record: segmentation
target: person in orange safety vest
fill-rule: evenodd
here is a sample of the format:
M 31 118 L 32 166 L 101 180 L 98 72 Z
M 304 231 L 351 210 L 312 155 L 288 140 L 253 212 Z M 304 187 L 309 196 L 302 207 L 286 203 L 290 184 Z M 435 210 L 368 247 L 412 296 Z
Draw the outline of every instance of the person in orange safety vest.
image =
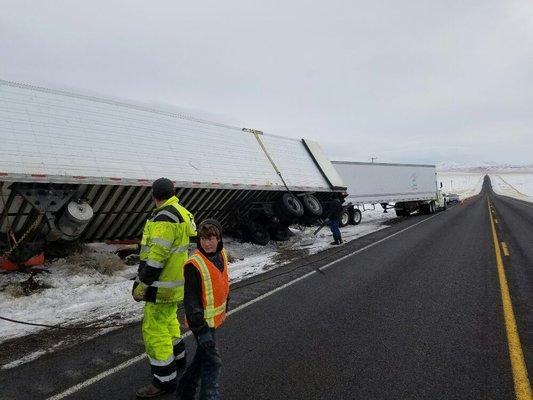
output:
M 222 362 L 216 345 L 215 332 L 225 320 L 229 297 L 228 260 L 226 252 L 223 248 L 221 225 L 215 219 L 209 219 L 202 222 L 197 229 L 198 241 L 197 248 L 194 253 L 185 264 L 184 270 L 185 282 L 184 305 L 187 322 L 196 339 L 197 347 L 194 358 L 179 382 L 177 390 L 177 398 L 183 400 L 194 400 L 199 381 L 201 381 L 200 394 L 200 400 L 216 400 L 220 398 L 219 391 L 219 379 Z

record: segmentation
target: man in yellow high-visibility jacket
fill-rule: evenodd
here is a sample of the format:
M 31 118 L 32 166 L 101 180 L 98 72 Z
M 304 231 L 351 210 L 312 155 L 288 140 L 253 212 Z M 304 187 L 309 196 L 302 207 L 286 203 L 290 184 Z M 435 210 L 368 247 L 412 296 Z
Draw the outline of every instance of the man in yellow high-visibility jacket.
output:
M 172 181 L 165 178 L 159 178 L 152 184 L 152 196 L 156 206 L 144 227 L 142 236 L 138 274 L 132 292 L 135 301 L 145 301 L 142 329 L 145 348 L 150 362 L 153 378 L 151 384 L 137 390 L 136 395 L 140 398 L 150 398 L 174 391 L 176 386 L 178 368 L 186 367 L 185 346 L 182 340 L 177 314 L 178 303 L 183 300 L 184 290 L 184 265 L 188 258 L 188 248 L 191 236 L 196 236 L 196 230 L 193 215 L 179 204 Z

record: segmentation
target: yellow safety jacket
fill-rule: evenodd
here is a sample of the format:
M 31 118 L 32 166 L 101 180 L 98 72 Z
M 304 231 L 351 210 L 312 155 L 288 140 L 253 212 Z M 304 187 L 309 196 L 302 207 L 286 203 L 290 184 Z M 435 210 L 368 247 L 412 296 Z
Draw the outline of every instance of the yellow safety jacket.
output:
M 140 263 L 134 292 L 143 294 L 143 299 L 150 302 L 161 303 L 182 301 L 184 294 L 184 265 L 188 258 L 188 248 L 191 236 L 196 236 L 196 228 L 192 214 L 180 205 L 176 196 L 172 196 L 162 205 L 154 210 L 150 218 L 146 221 L 141 242 Z

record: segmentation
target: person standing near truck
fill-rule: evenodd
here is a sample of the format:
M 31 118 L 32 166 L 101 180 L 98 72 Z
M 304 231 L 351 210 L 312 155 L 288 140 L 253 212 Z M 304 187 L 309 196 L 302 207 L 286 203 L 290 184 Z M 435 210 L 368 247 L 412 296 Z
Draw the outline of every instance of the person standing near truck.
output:
M 144 227 L 141 244 L 138 274 L 132 290 L 133 299 L 145 302 L 142 329 L 145 350 L 149 359 L 152 375 L 152 383 L 137 390 L 136 395 L 140 398 L 151 398 L 175 391 L 177 382 L 177 370 L 186 366 L 185 346 L 182 340 L 179 322 L 177 316 L 178 303 L 184 299 L 184 265 L 188 258 L 188 248 L 191 236 L 196 236 L 196 230 L 193 215 L 179 204 L 172 181 L 166 178 L 160 178 L 152 183 L 152 197 L 156 206 Z
M 220 398 L 218 381 L 222 364 L 216 344 L 215 332 L 225 320 L 229 298 L 228 263 L 228 257 L 226 252 L 223 248 L 221 225 L 215 219 L 209 219 L 202 222 L 198 228 L 198 248 L 185 265 L 185 291 L 184 306 L 188 325 L 196 338 L 197 348 L 194 358 L 179 382 L 177 390 L 177 400 L 193 400 L 196 394 L 198 383 L 201 382 L 200 393 L 200 400 L 216 400 Z
M 343 243 L 341 233 L 339 228 L 341 219 L 342 218 L 343 208 L 341 200 L 336 198 L 329 203 L 328 218 L 329 218 L 331 233 L 332 231 L 334 241 L 329 244 L 334 245 L 339 245 Z

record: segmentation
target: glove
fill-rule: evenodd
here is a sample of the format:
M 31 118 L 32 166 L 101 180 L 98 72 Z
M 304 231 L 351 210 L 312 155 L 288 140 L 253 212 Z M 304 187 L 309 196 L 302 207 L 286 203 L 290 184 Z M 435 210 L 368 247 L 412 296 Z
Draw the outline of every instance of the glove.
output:
M 202 329 L 198 335 L 198 344 L 205 349 L 215 347 L 215 343 L 214 338 L 211 331 L 208 326 L 207 328 Z
M 141 282 L 136 282 L 133 284 L 132 293 L 133 299 L 137 302 L 145 300 L 146 291 L 148 287 L 149 286 Z

